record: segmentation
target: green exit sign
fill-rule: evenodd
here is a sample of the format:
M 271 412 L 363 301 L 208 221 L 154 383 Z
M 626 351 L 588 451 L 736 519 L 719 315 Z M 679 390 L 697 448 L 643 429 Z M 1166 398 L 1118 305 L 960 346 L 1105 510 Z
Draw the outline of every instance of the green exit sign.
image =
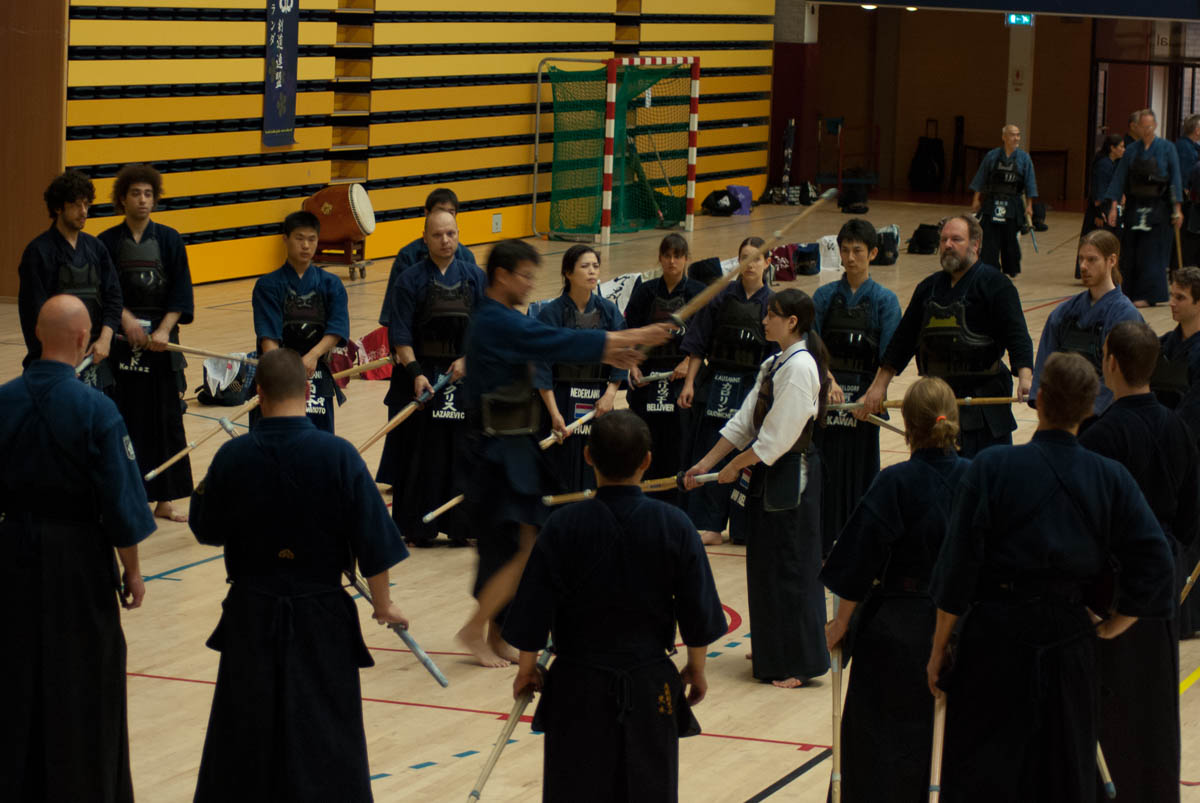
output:
M 1011 26 L 1033 26 L 1033 13 L 1010 13 L 1006 13 L 1006 25 Z

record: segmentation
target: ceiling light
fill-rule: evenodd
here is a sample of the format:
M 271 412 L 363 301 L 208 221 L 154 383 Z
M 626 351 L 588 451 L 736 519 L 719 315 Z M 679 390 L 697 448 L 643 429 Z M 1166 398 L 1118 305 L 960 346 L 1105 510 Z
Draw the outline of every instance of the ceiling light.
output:
M 872 11 L 877 9 L 877 5 L 862 4 L 861 8 L 865 10 Z

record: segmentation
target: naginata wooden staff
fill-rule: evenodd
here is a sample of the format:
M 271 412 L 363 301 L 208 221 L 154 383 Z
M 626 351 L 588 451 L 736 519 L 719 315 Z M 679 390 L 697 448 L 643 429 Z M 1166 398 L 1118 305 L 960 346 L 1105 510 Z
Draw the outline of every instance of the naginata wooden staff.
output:
M 395 623 L 389 623 L 388 627 L 398 635 L 413 654 L 443 688 L 448 687 L 449 681 L 426 652 L 419 645 L 411 635 L 406 627 Z M 345 574 L 351 584 L 366 601 L 373 605 L 373 600 L 366 584 L 356 571 L 349 571 Z
M 963 397 L 955 400 L 958 406 L 980 406 L 1014 404 L 1021 401 L 1015 397 Z M 844 403 L 830 404 L 825 408 L 829 411 L 846 411 L 860 409 L 865 405 L 861 402 L 848 402 Z M 885 409 L 898 409 L 902 407 L 902 400 L 891 400 L 882 402 L 881 407 Z
M 652 493 L 678 489 L 685 492 L 683 472 L 675 476 L 642 481 L 638 486 L 644 493 Z M 553 495 L 542 496 L 543 505 L 552 506 L 581 501 L 592 498 L 596 492 L 595 488 L 582 491 Z M 701 485 L 716 481 L 719 471 L 695 476 L 696 484 Z
M 451 374 L 447 372 L 439 377 L 430 389 L 421 394 L 418 398 L 408 403 L 379 430 L 375 433 L 356 450 L 360 455 L 376 442 L 398 426 L 409 417 L 422 405 L 428 402 L 450 382 Z
M 939 803 L 941 787 L 940 783 L 945 730 L 947 699 L 944 692 L 939 696 L 935 697 L 933 734 L 929 791 L 929 803 Z
M 178 344 L 169 342 L 164 345 L 166 350 L 187 354 L 228 360 L 234 362 L 243 362 L 250 365 L 257 365 L 258 360 L 244 355 L 229 354 L 197 348 L 185 346 Z M 125 335 L 117 334 L 117 339 L 127 342 L 129 342 Z
M 194 440 L 166 461 L 143 476 L 144 480 L 148 482 L 185 457 L 213 436 L 223 431 L 233 438 L 236 434 L 233 428 L 233 422 L 252 411 L 260 403 L 257 395 L 227 416 L 220 417 L 218 426 L 213 428 L 203 435 Z M 348 378 L 391 362 L 391 358 L 384 358 L 364 364 L 333 374 L 332 379 Z
M 480 800 L 483 787 L 488 779 L 504 748 L 507 744 L 516 726 L 533 696 L 533 690 L 528 690 L 516 699 L 505 724 L 467 799 L 469 803 Z M 540 669 L 544 670 L 550 659 L 550 649 L 542 650 L 537 663 Z
M 1096 752 L 1097 766 L 1102 781 L 1106 796 L 1110 799 L 1115 799 L 1117 794 L 1115 786 L 1100 744 L 1097 740 Z
M 1185 586 L 1181 593 L 1180 600 L 1180 605 L 1182 605 L 1190 593 L 1200 573 L 1200 562 L 1196 565 L 1187 579 Z
M 840 803 L 842 778 L 841 771 L 841 753 L 842 683 L 842 649 L 840 644 L 830 651 L 832 678 L 832 752 L 831 797 L 832 803 Z
M 629 384 L 636 387 L 641 387 L 664 380 L 671 379 L 674 375 L 674 371 L 662 371 L 642 376 L 641 382 L 634 382 L 630 376 Z
M 772 239 L 759 249 L 752 249 L 742 256 L 737 267 L 715 280 L 683 306 L 678 312 L 671 315 L 670 320 L 682 327 L 686 320 L 702 309 L 731 283 L 740 277 L 754 258 L 761 253 L 765 257 L 771 249 L 783 242 L 786 234 L 804 219 L 837 195 L 837 189 L 830 189 L 821 195 L 818 199 L 783 228 L 774 232 Z M 423 522 L 428 523 L 446 511 L 454 507 L 465 499 L 465 495 L 460 494 L 425 516 Z M 539 442 L 539 447 L 545 449 L 562 439 L 556 433 Z M 588 420 L 588 415 L 574 421 L 572 426 L 577 426 Z

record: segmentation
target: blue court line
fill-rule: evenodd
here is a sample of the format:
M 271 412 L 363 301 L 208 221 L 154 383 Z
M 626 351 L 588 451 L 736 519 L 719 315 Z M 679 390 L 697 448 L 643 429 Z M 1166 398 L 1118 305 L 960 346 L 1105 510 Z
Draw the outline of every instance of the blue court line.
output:
M 733 648 L 739 646 L 741 642 L 737 641 L 733 641 L 725 644 L 724 646 L 728 648 Z
M 427 761 L 412 765 L 408 768 L 412 769 L 421 769 L 436 765 L 436 762 Z
M 706 654 L 706 657 L 710 658 L 714 658 L 722 654 L 722 653 L 718 651 L 714 651 Z
M 467 750 L 453 755 L 457 758 L 462 758 L 473 755 L 478 754 L 479 751 L 473 750 Z
M 175 580 L 178 578 L 171 578 L 167 576 L 191 568 L 220 559 L 224 558 L 223 553 L 218 555 L 174 568 L 167 571 L 152 575 L 144 576 L 142 581 L 149 581 L 159 579 L 170 579 Z
M 390 777 L 390 773 L 381 773 L 374 775 L 370 776 L 369 779 L 371 781 L 377 780 L 383 778 Z

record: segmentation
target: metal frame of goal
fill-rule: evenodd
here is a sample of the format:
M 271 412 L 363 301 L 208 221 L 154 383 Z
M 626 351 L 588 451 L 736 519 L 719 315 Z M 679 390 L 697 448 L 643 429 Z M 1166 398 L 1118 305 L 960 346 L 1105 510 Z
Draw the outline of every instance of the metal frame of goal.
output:
M 533 150 L 532 226 L 535 235 L 544 236 L 554 232 L 539 232 L 537 228 L 537 209 L 543 76 L 547 63 L 579 63 L 604 65 L 606 69 L 606 88 L 605 131 L 601 204 L 601 227 L 598 242 L 607 246 L 611 240 L 611 233 L 617 80 L 618 66 L 659 66 L 690 65 L 690 91 L 684 230 L 690 233 L 694 228 L 694 217 L 698 122 L 700 64 L 699 57 L 684 57 L 620 57 L 609 59 L 544 58 L 538 63 Z

